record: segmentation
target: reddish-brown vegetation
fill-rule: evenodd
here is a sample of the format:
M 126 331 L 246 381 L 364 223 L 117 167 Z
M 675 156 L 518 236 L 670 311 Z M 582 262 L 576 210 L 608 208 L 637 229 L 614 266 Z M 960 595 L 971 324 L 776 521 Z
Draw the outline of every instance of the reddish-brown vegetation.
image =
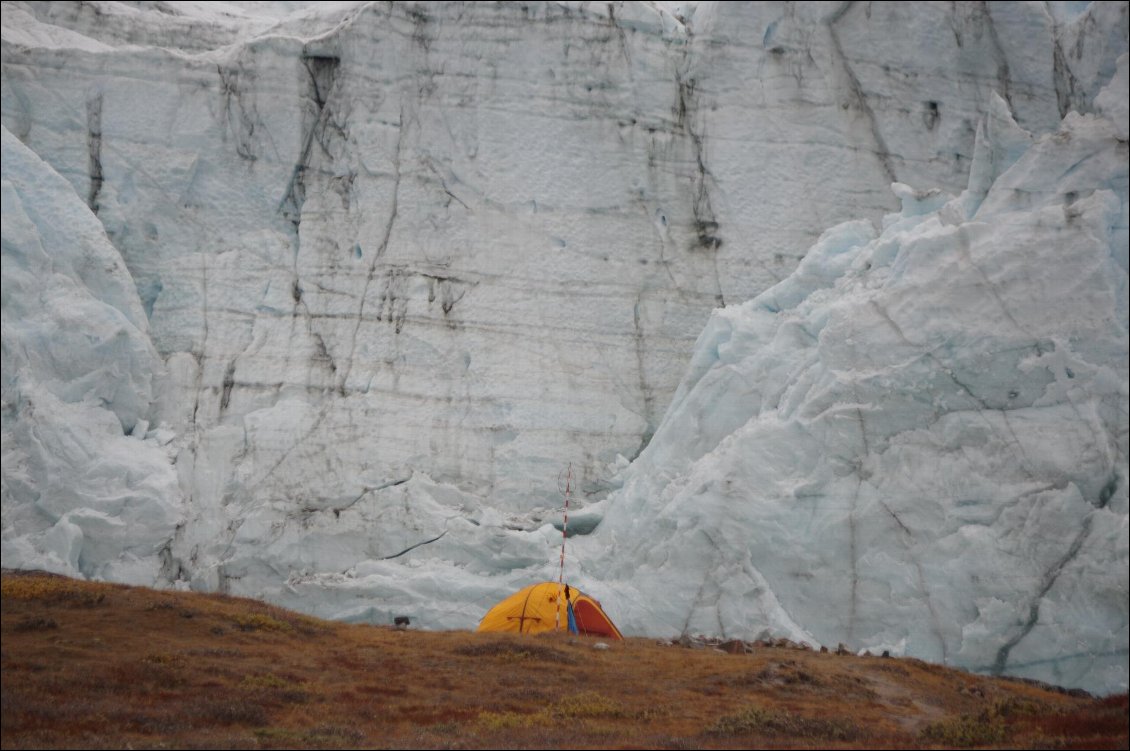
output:
M 881 748 L 885 747 L 1128 748 L 1127 695 L 1096 699 L 1017 681 L 988 678 L 914 660 L 842 656 L 775 647 L 732 655 L 716 649 L 685 649 L 645 639 L 629 639 L 596 651 L 591 640 L 560 635 L 529 637 L 451 632 L 423 632 L 321 621 L 250 600 L 77 581 L 44 574 L 5 572 L 2 578 L 2 744 L 4 748 L 95 748 L 110 747 L 249 748 L 429 747 L 446 748 L 734 748 Z

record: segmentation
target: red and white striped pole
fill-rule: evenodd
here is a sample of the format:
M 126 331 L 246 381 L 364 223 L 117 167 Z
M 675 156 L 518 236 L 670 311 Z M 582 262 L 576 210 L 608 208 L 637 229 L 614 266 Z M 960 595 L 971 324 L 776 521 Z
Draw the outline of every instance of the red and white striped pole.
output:
M 568 465 L 564 495 L 565 499 L 562 532 L 562 543 L 560 556 L 559 575 L 559 591 L 558 596 L 562 598 L 563 573 L 565 557 L 565 549 L 567 533 L 568 514 L 568 510 L 571 493 L 572 463 Z M 560 629 L 561 602 L 559 598 L 556 613 L 555 631 Z M 565 607 L 568 607 L 568 603 L 565 603 Z

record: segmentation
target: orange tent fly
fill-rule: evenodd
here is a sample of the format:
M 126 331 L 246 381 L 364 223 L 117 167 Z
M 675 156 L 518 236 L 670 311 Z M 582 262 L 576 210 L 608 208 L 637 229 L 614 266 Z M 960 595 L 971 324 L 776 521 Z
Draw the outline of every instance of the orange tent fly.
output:
M 551 582 L 542 582 L 527 587 L 504 599 L 489 610 L 476 629 L 483 632 L 538 633 L 556 630 L 614 639 L 623 639 L 621 633 L 606 614 L 598 601 L 578 590 L 567 585 Z

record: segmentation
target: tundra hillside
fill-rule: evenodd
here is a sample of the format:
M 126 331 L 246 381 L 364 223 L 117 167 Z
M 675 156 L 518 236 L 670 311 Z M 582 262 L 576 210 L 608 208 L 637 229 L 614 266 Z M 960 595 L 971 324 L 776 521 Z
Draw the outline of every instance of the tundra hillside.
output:
M 537 637 L 459 632 L 426 632 L 322 621 L 251 600 L 81 581 L 42 573 L 5 571 L 2 576 L 2 748 L 178 747 L 183 748 L 639 748 L 879 748 L 883 747 L 1128 748 L 1127 695 L 1099 698 L 1023 681 L 985 677 L 915 660 L 820 653 L 797 648 L 731 643 L 728 651 L 711 647 L 691 649 L 641 637 L 598 648 L 596 640 L 558 635 Z

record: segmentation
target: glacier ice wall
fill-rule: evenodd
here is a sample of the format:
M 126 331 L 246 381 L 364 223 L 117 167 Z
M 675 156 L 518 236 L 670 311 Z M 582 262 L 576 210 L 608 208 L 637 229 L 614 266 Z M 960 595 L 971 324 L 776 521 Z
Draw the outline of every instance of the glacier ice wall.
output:
M 1126 4 L 1102 4 L 1073 19 L 1056 19 L 1039 5 L 950 6 L 701 3 L 683 22 L 647 3 L 349 3 L 310 8 L 274 22 L 145 10 L 118 3 L 17 3 L 4 4 L 3 124 L 70 181 L 97 214 L 137 282 L 153 340 L 172 374 L 158 413 L 198 456 L 255 412 L 302 401 L 286 427 L 273 419 L 246 433 L 248 452 L 229 467 L 230 492 L 254 504 L 304 497 L 325 506 L 421 470 L 518 510 L 556 501 L 555 475 L 571 459 L 591 495 L 606 491 L 609 461 L 638 453 L 651 435 L 682 374 L 691 345 L 712 307 L 749 298 L 780 280 L 828 225 L 893 209 L 887 186 L 892 181 L 963 188 L 977 124 L 995 90 L 1011 101 L 1021 124 L 1037 132 L 1055 128 L 1066 105 L 1085 110 L 1125 43 Z
M 1014 674 L 1107 691 L 1126 690 L 1128 642 L 1128 450 L 1127 121 L 1125 97 L 1102 115 L 1069 114 L 1058 132 L 1035 139 L 1014 123 L 1003 100 L 996 100 L 979 134 L 969 186 L 960 196 L 893 185 L 903 209 L 885 217 L 878 231 L 867 221 L 846 222 L 825 232 L 791 276 L 747 303 L 716 310 L 699 339 L 686 376 L 652 442 L 627 471 L 624 489 L 612 497 L 602 523 L 579 555 L 612 602 L 631 602 L 622 625 L 637 630 L 658 618 L 668 629 L 750 638 L 765 630 L 814 643 L 893 650 L 982 671 Z M 1126 54 L 1107 94 L 1127 90 Z
M 961 191 L 980 147 L 980 191 L 1029 143 L 1027 135 L 977 139 L 984 118 L 1038 135 L 1058 132 L 1063 115 L 1125 109 L 1125 94 L 1106 86 L 1127 46 L 1127 4 L 695 3 L 674 14 L 652 3 L 261 3 L 249 4 L 3 3 L 0 117 L 5 128 L 63 179 L 42 182 L 68 210 L 15 237 L 86 235 L 93 214 L 132 280 L 137 300 L 115 293 L 113 301 L 153 349 L 121 335 L 136 364 L 111 398 L 103 366 L 83 349 L 39 367 L 33 357 L 9 392 L 5 328 L 4 565 L 71 567 L 87 575 L 152 579 L 263 597 L 329 616 L 377 619 L 408 609 L 433 626 L 466 626 L 492 597 L 548 566 L 534 562 L 553 534 L 539 522 L 558 500 L 557 475 L 569 461 L 577 468 L 583 496 L 596 500 L 618 485 L 617 469 L 648 445 L 677 389 L 711 309 L 751 298 L 780 283 L 775 294 L 803 299 L 807 283 L 836 270 L 796 265 L 827 227 L 858 218 L 857 234 L 897 206 L 891 182 Z M 50 431 L 100 437 L 79 456 L 37 442 L 25 398 L 38 382 L 82 416 L 51 416 Z M 776 580 L 748 596 L 778 631 L 799 634 L 814 627 L 773 604 L 781 586 Z M 35 307 L 35 287 L 18 301 L 5 292 L 5 321 Z M 84 481 L 83 461 L 96 464 L 118 480 Z M 131 510 L 128 532 L 111 524 L 129 493 Z M 105 523 L 70 528 L 59 521 L 100 515 Z M 89 373 L 95 388 L 56 389 Z M 33 252 L 14 238 L 4 261 Z M 131 474 L 119 461 L 132 451 L 139 468 Z M 609 500 L 589 512 L 591 527 Z
M 61 573 L 152 585 L 169 579 L 161 575 L 181 513 L 178 480 L 160 438 L 167 444 L 173 435 L 149 435 L 147 419 L 161 362 L 147 335 L 147 323 L 131 276 L 97 219 L 63 179 L 11 134 L 2 128 L 2 311 L 0 317 L 2 332 L 2 478 L 3 566 L 32 565 Z

